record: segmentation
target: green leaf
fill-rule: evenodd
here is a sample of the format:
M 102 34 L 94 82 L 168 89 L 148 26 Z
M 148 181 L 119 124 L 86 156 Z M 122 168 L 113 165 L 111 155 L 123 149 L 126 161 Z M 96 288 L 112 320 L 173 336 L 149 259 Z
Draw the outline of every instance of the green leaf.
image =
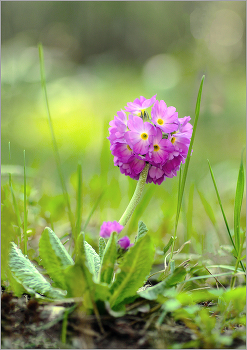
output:
M 76 246 L 76 256 L 75 263 L 81 267 L 82 271 L 83 274 L 88 286 L 91 287 L 93 287 L 94 283 L 93 282 L 93 275 L 90 270 L 89 268 L 89 264 L 86 257 L 84 233 L 80 233 L 77 239 Z
M 174 271 L 174 272 L 167 276 L 163 281 L 152 287 L 146 288 L 145 290 L 138 292 L 139 295 L 144 298 L 150 300 L 156 300 L 159 295 L 163 295 L 164 292 L 168 289 L 174 286 L 183 281 L 186 274 L 186 271 L 184 267 L 177 267 Z
M 171 246 L 174 240 L 175 240 L 173 236 L 172 236 L 169 241 L 167 245 L 165 246 L 163 250 L 163 251 L 165 255 Z
M 77 193 L 76 198 L 77 200 L 76 205 L 77 203 L 76 210 L 76 221 L 75 232 L 76 234 L 75 239 L 75 243 L 76 245 L 77 238 L 80 232 L 82 220 L 82 166 L 80 162 L 78 162 L 77 170 L 78 182 Z
M 12 242 L 9 257 L 9 266 L 12 273 L 17 282 L 21 283 L 26 290 L 31 294 L 34 295 L 37 293 L 45 296 L 49 298 L 60 299 L 66 295 L 63 291 L 53 288 L 48 281 L 44 278 L 30 261 L 30 260 L 23 255 L 21 251 L 16 245 L 16 244 Z
M 138 240 L 148 232 L 148 230 L 145 224 L 143 223 L 145 222 L 139 221 L 138 224 L 138 233 L 135 241 L 137 241 Z
M 104 283 L 95 283 L 95 292 L 94 299 L 95 301 L 99 300 L 106 301 L 109 299 L 110 295 L 110 289 L 108 284 Z
M 8 280 L 9 284 L 8 289 L 9 290 L 13 292 L 15 296 L 20 297 L 21 297 L 23 293 L 27 293 L 27 291 L 20 282 L 18 282 L 16 278 L 13 275 L 10 269 L 11 268 L 8 268 L 7 275 Z M 32 292 L 31 294 L 33 294 Z
M 192 152 L 192 148 L 194 141 L 196 130 L 200 112 L 200 107 L 202 91 L 205 76 L 203 75 L 199 89 L 197 99 L 195 111 L 195 117 L 192 135 L 188 152 L 184 166 L 183 175 L 181 175 L 181 177 L 178 196 L 177 211 L 175 225 L 175 231 L 176 233 L 180 213 L 185 185 L 188 169 Z
M 223 208 L 221 200 L 216 183 L 214 175 L 209 161 L 208 159 L 208 163 L 212 180 L 214 185 L 217 197 L 221 210 L 226 227 L 231 243 L 234 249 L 233 255 L 236 257 L 237 257 L 237 252 L 236 247 L 232 238 L 232 235 L 231 235 L 229 226 Z M 245 269 L 242 262 L 240 260 L 240 264 L 243 271 L 245 272 Z
M 83 233 L 80 233 L 77 240 L 76 247 L 76 256 L 75 265 L 68 267 L 65 271 L 65 277 L 67 285 L 68 293 L 69 297 L 83 297 L 83 305 L 85 309 L 95 309 L 95 301 L 100 300 L 105 301 L 109 299 L 110 292 L 109 291 L 109 286 L 105 283 L 96 283 L 93 279 L 93 275 L 88 267 L 89 263 L 86 258 L 86 250 L 89 248 L 86 242 L 85 242 Z
M 234 289 L 230 289 L 225 291 L 225 292 L 222 296 L 222 298 L 226 304 L 225 308 L 224 305 L 220 305 L 221 307 L 221 311 L 225 313 L 226 307 L 231 308 L 232 312 L 232 313 L 236 313 L 245 312 L 246 300 L 246 286 L 239 286 Z
M 81 297 L 86 293 L 84 292 L 88 289 L 88 285 L 84 274 L 82 269 L 81 268 L 80 264 L 76 263 L 72 266 L 70 266 L 65 269 L 64 273 L 67 285 L 68 297 Z
M 192 224 L 193 220 L 193 207 L 194 189 L 194 183 L 192 183 L 190 187 L 188 199 L 188 204 L 187 206 L 188 208 L 186 217 L 187 221 L 187 228 L 186 241 L 190 240 L 193 232 L 193 228 Z M 187 252 L 189 253 L 190 249 L 189 244 L 186 248 Z
M 240 216 L 242 204 L 244 189 L 244 176 L 243 157 L 243 151 L 242 153 L 241 160 L 238 177 L 234 207 L 234 232 L 235 244 L 237 252 L 238 253 L 239 253 L 240 247 Z
M 187 283 L 191 281 L 202 279 L 214 278 L 216 277 L 225 276 L 229 275 L 227 276 L 234 276 L 235 274 L 233 273 L 228 272 L 228 273 L 211 274 L 199 276 L 194 277 L 187 279 L 189 280 L 187 280 L 183 282 Z M 243 275 L 243 272 L 239 273 L 236 274 L 240 275 Z
M 51 279 L 54 281 L 57 286 L 63 289 L 66 289 L 66 284 L 64 274 L 64 268 L 75 263 L 63 245 L 60 240 L 52 230 L 48 227 L 46 227 L 41 236 L 39 243 L 39 252 L 41 259 L 41 264 L 46 270 Z
M 105 248 L 102 260 L 101 268 L 100 273 L 100 281 L 105 283 L 110 284 L 112 280 L 114 271 L 114 267 L 117 257 L 117 233 L 113 232 L 110 237 Z
M 103 256 L 106 245 L 105 239 L 103 237 L 99 237 L 99 253 L 100 261 L 102 261 Z
M 95 276 L 96 280 L 100 269 L 100 258 L 99 256 L 89 243 L 88 244 L 85 240 L 84 242 L 84 246 L 85 250 L 86 258 L 88 265 L 90 272 Z
M 79 233 L 76 243 L 76 251 L 75 264 L 66 268 L 64 273 L 67 286 L 68 294 L 69 297 L 83 297 L 83 306 L 86 310 L 88 309 L 92 309 L 94 300 L 95 290 L 95 285 L 93 281 L 93 276 L 89 269 L 87 260 L 86 259 L 84 233 Z
M 120 272 L 116 273 L 115 280 L 110 288 L 112 295 L 109 301 L 112 308 L 117 306 L 119 304 L 125 299 L 135 296 L 138 289 L 143 286 L 143 284 L 147 278 L 152 266 L 154 255 L 154 248 L 151 240 L 150 235 L 146 234 L 137 240 L 134 246 L 130 248 L 128 252 L 126 253 L 122 262 L 119 266 L 119 271 Z

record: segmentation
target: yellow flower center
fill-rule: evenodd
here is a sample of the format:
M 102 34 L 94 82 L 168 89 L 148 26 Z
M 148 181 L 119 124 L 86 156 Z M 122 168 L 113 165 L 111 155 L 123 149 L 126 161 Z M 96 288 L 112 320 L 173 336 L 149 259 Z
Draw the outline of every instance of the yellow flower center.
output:
M 127 145 L 127 149 L 130 151 L 132 151 L 132 150 L 129 145 Z
M 157 121 L 157 122 L 159 125 L 163 125 L 164 123 L 164 122 L 160 117 Z
M 171 143 L 173 144 L 175 142 L 176 138 L 174 137 L 171 138 Z
M 147 140 L 148 138 L 148 134 L 147 133 L 143 133 L 142 132 L 141 137 L 143 140 Z
M 154 146 L 154 150 L 155 152 L 159 151 L 160 148 L 159 145 L 155 144 Z

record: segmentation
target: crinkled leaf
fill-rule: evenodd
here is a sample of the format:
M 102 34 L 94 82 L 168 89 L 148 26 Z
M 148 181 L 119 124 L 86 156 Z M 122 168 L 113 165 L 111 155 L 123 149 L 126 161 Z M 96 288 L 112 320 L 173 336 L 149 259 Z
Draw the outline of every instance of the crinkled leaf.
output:
M 89 243 L 88 244 L 85 240 L 84 242 L 84 246 L 85 250 L 86 258 L 90 272 L 94 275 L 95 278 L 97 278 L 100 268 L 100 258 L 99 256 Z
M 147 227 L 144 223 L 143 221 L 139 221 L 138 224 L 138 233 L 135 241 L 136 241 L 146 234 L 148 231 Z
M 84 233 L 80 233 L 77 239 L 76 246 L 76 256 L 75 263 L 80 266 L 83 274 L 88 286 L 90 287 L 91 286 L 92 287 L 94 283 L 93 282 L 93 275 L 89 268 L 89 264 L 86 258 L 85 245 L 85 240 Z
M 32 294 L 38 293 L 39 294 L 44 295 L 49 298 L 59 299 L 65 296 L 66 292 L 53 288 L 50 284 L 40 273 L 36 268 L 30 261 L 30 260 L 23 255 L 21 251 L 16 245 L 16 244 L 12 242 L 9 257 L 9 266 L 12 273 L 17 282 L 21 283 L 25 289 Z
M 164 292 L 169 288 L 170 288 L 183 281 L 186 274 L 186 271 L 184 267 L 177 267 L 174 271 L 174 272 L 167 276 L 168 277 L 161 282 L 152 287 L 149 287 L 142 291 L 139 291 L 138 294 L 142 297 L 149 300 L 156 300 L 159 295 L 163 295 Z
M 111 291 L 112 295 L 109 301 L 112 308 L 117 306 L 119 304 L 125 299 L 135 296 L 138 289 L 142 286 L 146 279 L 150 271 L 153 262 L 154 254 L 154 248 L 151 239 L 149 235 L 144 235 L 136 241 L 133 247 L 131 247 L 127 253 L 126 253 L 122 262 L 119 266 L 119 272 L 116 274 L 115 279 L 111 287 Z
M 100 273 L 100 281 L 105 283 L 110 284 L 112 280 L 114 271 L 114 267 L 117 257 L 117 233 L 113 232 L 106 245 L 102 259 L 102 261 Z
M 39 243 L 39 253 L 41 260 L 41 264 L 46 270 L 51 279 L 54 281 L 57 286 L 63 289 L 66 289 L 66 284 L 65 280 L 64 271 L 65 267 L 75 264 L 73 260 L 63 245 L 60 240 L 56 235 L 50 228 L 46 227 L 41 236 Z
M 100 261 L 102 261 L 103 256 L 106 245 L 105 239 L 102 237 L 100 237 L 99 240 L 99 253 Z
M 11 290 L 14 294 L 15 296 L 20 297 L 26 292 L 27 294 L 27 291 L 20 282 L 18 282 L 16 278 L 13 275 L 9 267 L 7 271 L 7 276 L 9 284 L 8 290 Z M 31 293 L 32 296 L 35 293 Z

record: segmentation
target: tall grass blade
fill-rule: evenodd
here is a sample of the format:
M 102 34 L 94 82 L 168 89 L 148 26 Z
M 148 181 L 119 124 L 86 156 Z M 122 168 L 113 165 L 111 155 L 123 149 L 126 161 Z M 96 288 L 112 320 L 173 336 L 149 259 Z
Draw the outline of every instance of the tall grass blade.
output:
M 26 183 L 26 164 L 25 149 L 24 151 L 24 227 L 23 231 L 24 237 L 24 255 L 27 255 L 27 204 Z
M 82 218 L 82 166 L 80 162 L 78 164 L 77 171 L 78 179 L 77 198 L 77 206 L 76 217 L 77 215 L 76 224 L 76 236 L 75 243 L 81 230 Z
M 237 257 L 237 253 L 235 245 L 231 235 L 228 223 L 224 212 L 221 200 L 216 183 L 214 176 L 209 160 L 208 159 L 208 163 L 210 171 L 210 172 L 215 189 L 217 197 L 221 210 L 226 227 L 231 243 L 234 249 L 234 253 L 235 257 Z M 240 262 L 242 269 L 245 273 L 245 269 L 242 263 L 243 262 Z
M 71 209 L 69 197 L 64 179 L 62 171 L 61 162 L 58 150 L 58 148 L 55 136 L 51 118 L 48 100 L 45 75 L 44 62 L 43 48 L 42 44 L 38 44 L 39 53 L 40 65 L 41 79 L 41 83 L 43 90 L 44 93 L 46 106 L 49 125 L 50 130 L 52 139 L 52 143 L 54 151 L 55 159 L 58 172 L 65 201 L 67 206 L 69 219 L 71 226 L 73 237 L 75 237 L 75 228 L 73 215 Z
M 182 201 L 185 185 L 187 174 L 191 156 L 192 149 L 194 141 L 196 130 L 200 112 L 200 107 L 201 99 L 203 84 L 205 77 L 204 75 L 203 75 L 199 89 L 196 105 L 195 112 L 195 118 L 192 135 L 187 157 L 185 163 L 179 191 L 178 204 L 177 216 L 176 217 L 175 230 L 177 230 L 178 221 L 180 213 Z
M 203 84 L 205 77 L 204 75 L 201 80 L 201 84 L 200 85 L 196 104 L 195 113 L 195 118 L 191 140 L 189 148 L 188 153 L 184 167 L 181 183 L 180 193 L 178 205 L 178 209 L 176 221 L 176 229 L 177 227 L 178 221 L 180 213 L 181 206 L 184 189 L 188 170 L 189 165 L 191 156 L 192 149 L 194 141 L 196 130 L 200 112 L 200 107 L 201 99 Z
M 191 239 L 192 233 L 193 210 L 193 206 L 194 190 L 194 183 L 192 183 L 191 187 L 190 187 L 188 203 L 187 218 L 187 233 L 185 239 L 185 241 L 187 241 Z M 187 248 L 188 254 L 189 252 L 190 246 L 188 244 Z
M 181 209 L 182 201 L 185 185 L 187 174 L 191 156 L 196 130 L 200 112 L 200 107 L 202 91 L 202 90 L 205 77 L 203 74 L 200 85 L 198 93 L 196 105 L 195 110 L 195 118 L 191 140 L 187 156 L 184 167 L 183 174 L 183 175 L 180 173 L 181 178 L 179 178 L 178 200 L 177 206 L 177 210 L 175 222 L 175 229 L 174 238 L 176 238 L 177 228 Z M 172 261 L 173 252 L 174 248 L 175 240 L 174 240 L 171 251 L 171 259 Z M 180 172 L 182 171 L 180 167 Z
M 244 177 L 243 156 L 243 152 L 242 150 L 241 161 L 239 171 L 237 184 L 236 191 L 234 207 L 234 232 L 235 244 L 237 252 L 238 253 L 240 249 L 240 218 L 242 203 L 244 191 Z

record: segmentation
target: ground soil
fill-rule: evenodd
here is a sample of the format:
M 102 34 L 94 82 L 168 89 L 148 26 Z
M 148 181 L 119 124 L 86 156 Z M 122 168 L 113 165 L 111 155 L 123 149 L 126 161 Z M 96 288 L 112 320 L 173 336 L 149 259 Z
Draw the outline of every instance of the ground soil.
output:
M 39 349 L 123 349 L 168 349 L 173 347 L 173 344 L 183 344 L 194 339 L 193 331 L 188 328 L 182 323 L 175 322 L 171 317 L 167 317 L 165 321 L 160 327 L 156 327 L 155 325 L 158 318 L 160 305 L 153 303 L 148 303 L 144 300 L 138 300 L 133 304 L 128 307 L 128 313 L 121 317 L 114 317 L 107 314 L 100 317 L 103 330 L 101 329 L 95 316 L 84 314 L 76 308 L 76 304 L 72 300 L 65 303 L 56 303 L 39 302 L 24 295 L 19 298 L 15 297 L 10 293 L 3 291 L 1 304 L 2 308 L 2 349 Z M 245 345 L 241 339 L 235 341 L 233 348 L 245 348 Z M 66 309 L 68 313 L 67 322 L 64 319 L 64 313 Z

